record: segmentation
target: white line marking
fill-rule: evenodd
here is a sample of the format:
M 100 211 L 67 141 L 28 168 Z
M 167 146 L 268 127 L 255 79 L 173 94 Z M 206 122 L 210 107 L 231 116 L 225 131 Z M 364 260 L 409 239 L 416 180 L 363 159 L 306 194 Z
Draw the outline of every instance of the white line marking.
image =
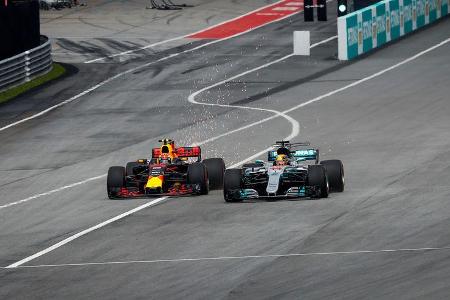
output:
M 96 225 L 70 237 L 54 245 L 35 254 L 21 260 L 4 268 L 15 268 L 21 265 L 56 249 L 92 231 L 107 225 L 126 216 L 167 199 L 165 196 L 154 200 L 136 208 Z M 362 79 L 357 81 L 354 83 L 335 90 L 323 95 L 310 100 L 294 107 L 283 112 L 284 114 L 305 106 L 312 103 L 317 102 L 325 98 L 374 78 L 405 64 L 422 56 L 429 52 L 450 42 L 450 38 L 449 38 L 423 51 L 394 65 Z M 395 252 L 400 250 L 379 250 L 377 251 L 390 252 Z M 238 165 L 249 160 L 246 159 L 234 165 Z M 361 253 L 365 252 L 370 254 L 370 250 L 366 251 L 360 251 Z M 433 249 L 431 248 L 421 248 L 424 249 Z M 205 103 L 197 103 L 201 105 Z
M 246 75 L 282 61 L 294 55 L 290 54 L 281 58 L 260 66 L 256 68 L 252 69 L 231 77 L 219 82 L 201 89 L 189 95 L 188 100 L 190 103 L 195 104 L 207 106 L 213 106 L 229 108 L 237 108 L 242 109 L 262 111 L 269 112 L 275 114 L 272 117 L 261 120 L 227 132 L 223 134 L 213 137 L 201 142 L 194 144 L 201 145 L 213 141 L 220 138 L 234 133 L 261 123 L 265 122 L 278 116 L 282 117 L 288 120 L 292 125 L 292 132 L 288 137 L 284 138 L 287 140 L 296 136 L 299 132 L 299 124 L 296 120 L 291 117 L 276 110 L 244 106 L 223 104 L 209 103 L 202 103 L 195 100 L 198 95 L 206 91 L 218 86 Z
M 398 63 L 373 74 L 364 78 L 363 78 L 345 86 L 329 92 L 308 101 L 302 103 L 287 110 L 283 111 L 283 113 L 288 113 L 310 104 L 314 103 L 338 93 L 365 82 L 380 76 L 381 75 L 399 67 L 412 61 L 440 47 L 450 42 L 450 38 L 447 39 L 427 49 L 420 52 L 415 55 L 404 60 Z
M 191 33 L 166 40 L 161 41 L 156 43 L 144 46 L 137 49 L 125 51 L 107 56 L 94 59 L 84 62 L 87 63 L 91 63 L 118 56 L 126 55 L 132 53 L 141 51 L 159 45 L 186 38 L 193 35 L 203 32 L 210 29 L 241 18 L 254 13 L 260 10 L 262 10 L 268 7 L 276 5 L 286 0 L 281 0 L 281 1 L 261 7 L 247 13 L 225 21 L 219 23 L 197 31 L 193 33 Z M 280 18 L 280 19 L 270 22 L 248 30 L 244 32 L 225 38 L 226 39 L 236 37 L 254 30 L 278 21 L 285 19 L 286 18 Z M 286 17 L 294 16 L 296 13 L 294 13 Z M 223 38 L 218 41 L 224 40 Z M 299 13 L 301 12 L 296 12 Z
M 57 188 L 43 193 L 37 194 L 21 200 L 9 203 L 4 205 L 0 205 L 0 209 L 2 209 L 20 204 L 36 199 L 41 197 L 50 195 L 64 190 L 70 188 L 74 187 L 96 180 L 106 177 L 106 174 L 105 174 L 98 176 L 89 178 L 84 180 Z
M 279 6 L 281 7 L 276 7 L 271 10 L 274 11 L 294 11 L 299 8 L 296 7 L 292 7 L 286 6 L 285 7 Z
M 32 265 L 25 265 L 19 266 L 16 268 L 36 268 L 84 266 L 120 265 L 127 264 L 137 264 L 142 263 L 146 264 L 157 263 L 167 263 L 190 262 L 215 261 L 254 259 L 281 258 L 299 257 L 318 256 L 350 255 L 365 254 L 395 253 L 408 252 L 420 252 L 437 251 L 450 250 L 450 247 L 430 247 L 426 248 L 415 248 L 393 249 L 371 250 L 342 251 L 330 252 L 321 252 L 299 253 L 278 254 L 258 255 L 234 256 L 209 257 L 197 258 L 162 259 L 152 260 L 113 261 L 102 262 L 80 263 L 54 264 Z M 5 269 L 9 267 L 1 267 L 0 269 Z
M 67 238 L 41 251 L 23 259 L 4 268 L 15 268 L 23 264 L 35 259 L 52 251 L 66 244 L 87 234 L 93 231 L 103 227 L 114 222 L 130 215 L 141 210 L 155 205 L 167 199 L 169 197 L 160 197 L 135 208 L 105 221 L 89 228 Z

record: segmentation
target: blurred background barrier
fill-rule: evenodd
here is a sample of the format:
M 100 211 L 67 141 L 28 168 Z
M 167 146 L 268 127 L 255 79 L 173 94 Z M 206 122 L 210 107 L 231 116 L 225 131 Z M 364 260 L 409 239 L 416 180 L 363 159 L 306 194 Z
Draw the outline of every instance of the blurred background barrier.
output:
M 338 18 L 338 55 L 340 60 L 349 60 L 407 34 L 435 21 L 449 14 L 450 0 L 385 0 L 378 3 Z

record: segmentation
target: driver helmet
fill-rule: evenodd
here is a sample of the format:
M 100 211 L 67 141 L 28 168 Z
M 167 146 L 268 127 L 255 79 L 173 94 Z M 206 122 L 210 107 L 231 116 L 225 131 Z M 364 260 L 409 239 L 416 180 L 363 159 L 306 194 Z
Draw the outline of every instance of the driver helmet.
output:
M 170 162 L 170 158 L 168 154 L 169 153 L 162 153 L 160 157 L 160 163 L 163 164 L 169 164 Z
M 281 166 L 288 165 L 289 160 L 288 159 L 287 155 L 283 154 L 278 154 L 280 155 L 277 155 L 275 163 L 277 166 Z

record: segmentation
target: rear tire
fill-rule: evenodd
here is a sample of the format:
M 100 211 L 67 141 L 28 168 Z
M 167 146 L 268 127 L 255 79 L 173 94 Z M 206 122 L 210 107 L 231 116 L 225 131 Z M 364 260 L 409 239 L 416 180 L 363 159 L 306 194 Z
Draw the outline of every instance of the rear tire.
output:
M 308 167 L 308 185 L 311 186 L 317 186 L 321 189 L 320 190 L 319 198 L 327 198 L 329 194 L 329 185 L 325 167 L 321 165 L 311 165 L 309 166 Z
M 232 191 L 233 191 L 241 189 L 241 185 L 242 169 L 227 169 L 225 170 L 224 179 L 224 198 L 226 202 L 240 202 L 243 200 L 238 198 L 233 197 Z
M 330 188 L 330 192 L 343 192 L 344 190 L 345 183 L 344 174 L 344 169 L 342 161 L 338 160 L 325 160 L 320 163 L 320 164 L 324 166 L 326 170 L 329 182 Z
M 222 158 L 210 158 L 202 161 L 202 162 L 206 167 L 208 175 L 209 183 L 209 188 L 210 190 L 219 189 L 223 188 L 223 184 L 225 168 L 225 164 Z
M 107 178 L 107 191 L 109 199 L 113 199 L 117 198 L 119 193 L 121 189 L 125 187 L 126 183 L 125 182 L 125 168 L 121 166 L 114 166 L 109 168 Z
M 194 162 L 196 163 L 193 163 L 188 166 L 187 175 L 187 182 L 190 184 L 198 184 L 200 187 L 200 194 L 203 195 L 207 195 L 209 191 L 208 176 L 207 170 L 205 165 L 204 164 L 199 162 Z

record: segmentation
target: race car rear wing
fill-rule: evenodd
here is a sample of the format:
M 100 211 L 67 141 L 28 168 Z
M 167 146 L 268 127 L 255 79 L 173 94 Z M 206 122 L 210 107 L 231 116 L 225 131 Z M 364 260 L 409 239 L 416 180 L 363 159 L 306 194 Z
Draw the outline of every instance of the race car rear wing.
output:
M 179 158 L 185 158 L 196 157 L 200 162 L 201 158 L 201 149 L 198 145 L 194 147 L 183 147 L 175 148 L 173 152 Z M 153 148 L 152 151 L 152 158 L 156 159 L 160 157 L 162 152 L 161 148 Z
M 298 159 L 309 160 L 315 160 L 317 164 L 319 161 L 319 149 L 302 149 L 304 150 L 299 150 L 291 151 L 292 158 L 293 157 Z M 273 150 L 272 151 L 268 151 L 268 161 L 275 161 L 277 156 L 277 151 Z
M 303 150 L 296 150 L 292 153 L 294 157 L 298 159 L 311 160 L 315 160 L 317 164 L 319 161 L 319 149 L 305 149 Z
M 197 157 L 198 161 L 202 160 L 201 159 L 201 149 L 199 146 L 195 146 L 193 147 L 182 147 L 176 148 L 175 152 L 177 156 L 181 158 L 186 157 L 184 158 L 193 157 Z

